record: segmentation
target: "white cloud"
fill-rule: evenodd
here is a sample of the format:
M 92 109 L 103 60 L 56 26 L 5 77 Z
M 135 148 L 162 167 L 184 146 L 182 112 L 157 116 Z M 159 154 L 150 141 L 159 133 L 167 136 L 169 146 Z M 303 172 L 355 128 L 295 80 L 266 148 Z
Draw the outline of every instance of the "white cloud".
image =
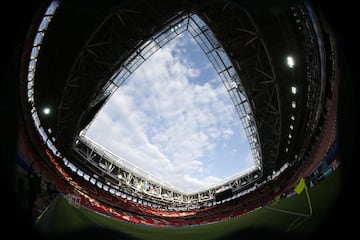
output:
M 225 129 L 222 133 L 224 138 L 227 139 L 231 137 L 234 133 L 234 131 L 233 130 L 228 128 L 229 129 Z
M 200 84 L 196 82 L 200 76 L 200 68 L 193 59 L 183 58 L 191 48 L 174 48 L 175 45 L 184 44 L 183 39 L 175 39 L 156 53 L 137 70 L 134 74 L 112 97 L 98 115 L 86 135 L 121 157 L 138 166 L 187 191 L 193 190 L 219 181 L 219 177 L 208 169 L 212 166 L 205 162 L 210 161 L 215 152 L 227 145 L 227 141 L 236 141 L 235 134 L 243 142 L 245 138 L 241 125 L 227 92 L 218 79 L 215 85 L 215 75 Z

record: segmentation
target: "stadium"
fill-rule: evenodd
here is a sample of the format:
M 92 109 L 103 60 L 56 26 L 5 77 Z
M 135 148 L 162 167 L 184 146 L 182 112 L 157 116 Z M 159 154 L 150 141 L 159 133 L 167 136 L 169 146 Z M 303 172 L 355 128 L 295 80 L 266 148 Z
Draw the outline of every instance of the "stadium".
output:
M 267 236 L 309 236 L 337 224 L 332 217 L 330 223 L 326 221 L 332 212 L 339 214 L 336 204 L 346 182 L 342 177 L 346 167 L 347 154 L 341 154 L 339 112 L 342 105 L 340 86 L 344 81 L 342 55 L 334 30 L 314 1 L 229 1 L 225 0 L 203 1 L 122 0 L 84 1 L 60 1 L 41 1 L 29 8 L 27 14 L 21 15 L 15 55 L 10 54 L 10 75 L 5 77 L 16 79 L 15 122 L 8 124 L 16 129 L 13 139 L 15 143 L 15 166 L 3 165 L 9 169 L 14 169 L 14 176 L 2 182 L 11 186 L 9 196 L 14 195 L 16 214 L 36 236 L 56 239 L 67 237 L 96 239 L 106 237 L 121 239 L 236 239 L 240 236 L 246 237 Z M 197 43 L 211 64 L 231 100 L 250 147 L 255 166 L 194 191 L 184 191 L 126 159 L 120 157 L 85 135 L 89 127 L 103 107 L 141 65 L 176 38 L 186 33 Z

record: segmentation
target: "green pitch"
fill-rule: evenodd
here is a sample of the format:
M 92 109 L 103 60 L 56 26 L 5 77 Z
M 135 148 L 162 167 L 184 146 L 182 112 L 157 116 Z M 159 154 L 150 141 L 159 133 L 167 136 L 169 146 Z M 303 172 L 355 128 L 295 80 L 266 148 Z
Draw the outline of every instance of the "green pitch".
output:
M 269 231 L 269 233 L 287 233 L 303 236 L 309 236 L 320 227 L 329 212 L 336 202 L 340 189 L 341 182 L 340 171 L 337 171 L 330 176 L 308 191 L 312 206 L 313 213 L 311 217 L 303 217 L 298 215 L 309 213 L 309 207 L 305 191 L 300 194 L 288 199 L 281 199 L 277 204 L 268 206 L 275 209 L 263 207 L 245 215 L 222 222 L 198 226 L 172 227 L 154 227 L 132 224 L 116 220 L 93 212 L 81 207 L 77 208 L 71 205 L 63 198 L 59 198 L 51 204 L 48 208 L 39 218 L 35 226 L 41 232 L 48 236 L 53 236 L 63 240 L 67 236 L 79 236 L 91 232 L 90 229 L 100 229 L 105 233 L 107 228 L 110 233 L 121 233 L 136 239 L 154 240 L 185 240 L 230 239 L 235 234 L 242 233 L 244 237 L 253 233 L 256 234 L 259 229 Z M 297 222 L 299 225 L 291 230 L 290 227 L 296 225 Z M 293 212 L 300 214 L 289 214 Z M 126 238 L 116 238 L 119 239 L 128 239 Z

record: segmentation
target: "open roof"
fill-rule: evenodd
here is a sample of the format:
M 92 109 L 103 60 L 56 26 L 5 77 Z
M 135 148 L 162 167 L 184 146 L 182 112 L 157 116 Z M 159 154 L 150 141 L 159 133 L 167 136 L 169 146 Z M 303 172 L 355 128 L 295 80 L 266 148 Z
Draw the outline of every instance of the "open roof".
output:
M 252 149 L 258 172 L 226 183 L 235 188 L 239 187 L 260 177 L 266 177 L 278 170 L 286 163 L 296 162 L 298 156 L 309 143 L 309 139 L 314 133 L 324 100 L 324 52 L 321 35 L 316 17 L 308 5 L 290 6 L 286 4 L 276 4 L 276 11 L 271 11 L 272 6 L 266 5 L 262 8 L 256 8 L 250 2 L 246 6 L 237 3 L 224 1 L 200 3 L 192 2 L 185 6 L 161 1 L 154 2 L 140 1 L 135 4 L 125 1 L 116 4 L 112 1 L 103 1 L 99 3 L 84 4 L 80 1 L 75 3 L 63 2 L 53 18 L 51 11 L 45 18 L 38 20 L 39 27 L 32 32 L 34 39 L 29 56 L 30 60 L 27 77 L 28 83 L 28 101 L 34 121 L 49 148 L 54 149 L 54 154 L 64 159 L 68 158 L 73 160 L 84 169 L 91 170 L 89 163 L 98 165 L 102 163 L 109 174 L 118 171 L 117 175 L 127 179 L 127 183 L 134 184 L 138 179 L 104 157 L 103 152 L 93 152 L 93 148 L 86 141 L 80 142 L 79 134 L 90 122 L 112 93 L 138 66 L 143 61 L 154 52 L 144 52 L 143 50 L 156 50 L 156 44 L 163 46 L 170 40 L 165 38 L 179 35 L 174 27 L 192 26 L 183 24 L 194 12 L 204 21 L 216 38 L 217 44 L 203 27 L 194 28 L 193 38 L 204 36 L 212 47 L 205 52 L 223 81 L 232 98 L 241 118 Z M 214 57 L 228 54 L 232 64 L 221 58 Z M 224 51 L 216 51 L 220 45 Z M 161 31 L 169 31 L 167 35 Z M 207 198 L 213 193 L 208 192 Z M 241 107 L 245 114 L 241 114 Z

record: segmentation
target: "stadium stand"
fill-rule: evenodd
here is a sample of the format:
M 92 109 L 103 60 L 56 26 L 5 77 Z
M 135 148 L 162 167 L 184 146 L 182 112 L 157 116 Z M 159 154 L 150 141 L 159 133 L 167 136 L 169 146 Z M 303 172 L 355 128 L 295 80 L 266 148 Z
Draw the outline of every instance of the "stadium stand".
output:
M 127 222 L 156 226 L 175 226 L 198 225 L 221 221 L 242 215 L 272 202 L 276 196 L 290 196 L 299 179 L 305 177 L 314 184 L 320 181 L 337 168 L 339 164 L 347 163 L 340 154 L 344 149 L 341 141 L 344 137 L 338 135 L 338 126 L 344 124 L 344 120 L 338 122 L 338 102 L 343 102 L 344 92 L 331 91 L 332 87 L 336 89 L 339 83 L 328 80 L 324 107 L 321 112 L 315 136 L 308 136 L 308 147 L 303 149 L 303 161 L 295 164 L 287 169 L 281 174 L 265 184 L 257 183 L 256 191 L 251 191 L 241 196 L 214 205 L 196 209 L 173 210 L 164 208 L 161 204 L 152 206 L 143 204 L 139 197 L 128 198 L 128 196 L 117 195 L 114 188 L 105 188 L 86 180 L 79 172 L 75 172 L 53 153 L 47 144 L 40 141 L 33 141 L 33 139 L 41 139 L 41 136 L 32 123 L 30 117 L 20 112 L 16 117 L 16 176 L 17 180 L 15 186 L 11 190 L 16 189 L 16 195 L 23 208 L 27 208 L 27 197 L 25 193 L 28 189 L 28 171 L 41 177 L 41 189 L 32 207 L 30 219 L 33 221 L 44 212 L 49 203 L 60 194 L 79 196 L 81 206 L 102 214 Z M 17 49 L 16 45 L 22 45 L 29 26 L 30 21 L 39 10 L 44 10 L 44 5 L 36 4 L 27 4 L 27 11 L 21 9 L 16 16 L 28 24 L 20 23 L 20 34 L 12 38 L 17 38 L 11 46 L 10 51 L 14 49 L 17 55 L 21 55 Z M 332 67 L 335 63 L 333 58 L 326 58 L 327 65 Z M 2 142 L 1 153 L 5 152 L 2 146 L 8 146 Z M 12 59 L 13 53 L 4 55 Z M 334 69 L 328 68 L 328 76 Z M 7 122 L 3 126 L 11 126 L 11 123 Z M 10 65 L 19 60 L 15 60 L 11 60 Z M 17 75 L 11 72 L 9 79 L 14 78 L 11 74 Z M 12 135 L 7 140 L 11 143 Z M 1 181 L 6 185 L 8 180 Z M 334 226 L 335 221 L 329 225 Z M 326 48 L 330 47 L 325 42 Z M 17 105 L 14 109 L 20 109 Z M 312 44 L 310 41 L 305 44 Z

